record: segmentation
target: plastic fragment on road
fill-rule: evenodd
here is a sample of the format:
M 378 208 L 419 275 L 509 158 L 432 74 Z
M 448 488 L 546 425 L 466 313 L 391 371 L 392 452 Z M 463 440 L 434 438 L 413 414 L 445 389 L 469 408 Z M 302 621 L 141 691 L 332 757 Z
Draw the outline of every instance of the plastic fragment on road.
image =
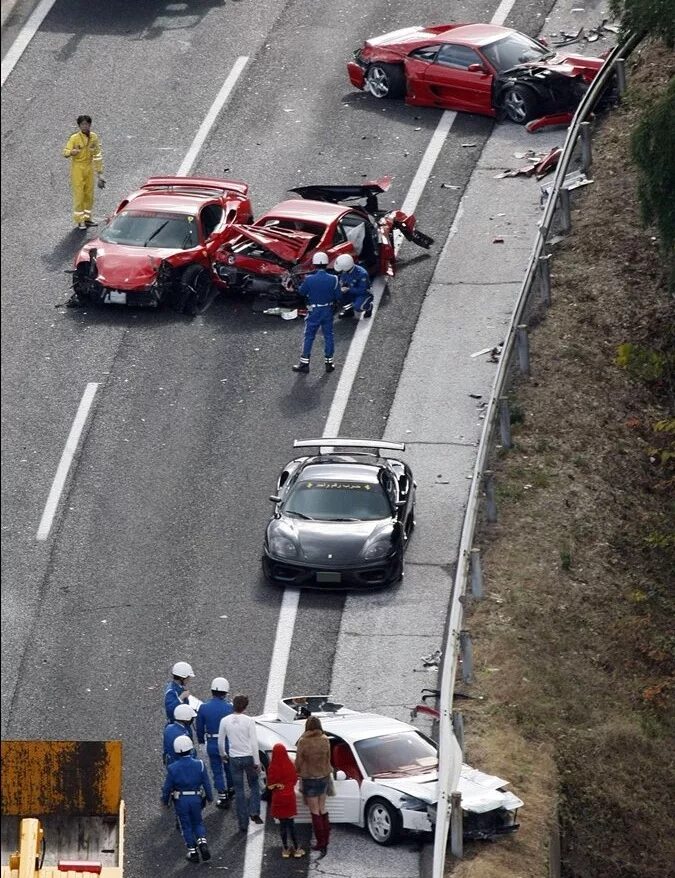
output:
M 573 112 L 565 112 L 546 115 L 528 122 L 525 127 L 529 133 L 534 133 L 544 128 L 559 126 L 568 126 L 573 117 Z
M 563 181 L 561 188 L 570 191 L 594 183 L 593 179 L 586 177 L 583 171 L 575 171 L 566 175 Z M 553 187 L 553 183 L 548 183 L 541 186 L 540 206 L 543 208 L 550 196 Z

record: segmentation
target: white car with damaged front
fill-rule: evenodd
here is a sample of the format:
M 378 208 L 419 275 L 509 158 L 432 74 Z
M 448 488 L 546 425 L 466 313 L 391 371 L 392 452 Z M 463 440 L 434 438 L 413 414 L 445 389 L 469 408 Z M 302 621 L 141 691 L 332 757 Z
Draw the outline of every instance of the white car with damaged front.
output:
M 306 717 L 311 714 L 320 718 L 324 731 L 330 739 L 335 795 L 326 799 L 331 822 L 354 824 L 366 829 L 375 842 L 382 845 L 395 844 L 405 830 L 432 832 L 434 827 L 438 794 L 438 745 L 410 724 L 379 715 L 352 711 L 330 702 L 324 695 L 282 699 L 276 713 L 255 717 L 263 768 L 268 764 L 274 744 L 283 742 L 294 759 L 297 741 L 304 730 Z M 455 789 L 461 791 L 464 832 L 465 838 L 490 838 L 517 830 L 517 811 L 524 803 L 506 788 L 508 782 L 459 763 L 453 769 Z M 297 792 L 298 822 L 310 822 L 309 814 L 298 788 Z

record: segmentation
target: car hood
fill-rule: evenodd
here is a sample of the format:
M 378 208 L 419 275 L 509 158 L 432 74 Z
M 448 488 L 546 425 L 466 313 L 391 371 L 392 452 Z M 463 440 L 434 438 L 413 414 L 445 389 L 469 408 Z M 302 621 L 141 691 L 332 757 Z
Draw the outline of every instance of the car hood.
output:
M 228 243 L 240 236 L 258 245 L 288 263 L 294 263 L 302 259 L 309 247 L 310 242 L 316 237 L 309 233 L 297 231 L 287 231 L 234 224 L 228 229 L 227 238 Z
M 96 249 L 97 281 L 104 285 L 122 290 L 129 290 L 151 284 L 155 279 L 157 268 L 161 261 L 177 253 L 174 249 L 143 247 L 134 247 L 108 243 L 96 240 L 82 249 L 78 255 L 76 263 L 90 260 L 90 250 Z
M 438 796 L 438 784 L 437 771 L 426 775 L 420 775 L 419 778 L 373 778 L 373 782 L 411 797 L 421 800 L 428 804 L 432 804 L 436 803 Z
M 545 61 L 535 61 L 520 65 L 511 69 L 508 73 L 517 75 L 519 73 L 535 73 L 539 71 L 547 71 L 568 77 L 574 77 L 584 74 L 590 74 L 594 75 L 603 63 L 601 59 L 586 57 L 578 55 L 557 55 Z
M 268 529 L 268 542 L 275 536 L 281 536 L 293 542 L 298 547 L 298 555 L 295 560 L 299 560 L 329 568 L 355 563 L 366 546 L 380 537 L 391 537 L 394 526 L 392 519 L 369 521 L 343 522 L 309 521 L 287 517 L 271 520 Z

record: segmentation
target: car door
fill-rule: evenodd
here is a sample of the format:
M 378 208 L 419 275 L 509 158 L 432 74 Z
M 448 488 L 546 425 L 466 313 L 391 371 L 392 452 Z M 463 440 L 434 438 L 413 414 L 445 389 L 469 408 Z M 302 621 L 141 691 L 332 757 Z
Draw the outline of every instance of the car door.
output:
M 460 44 L 446 43 L 439 50 L 433 63 L 429 64 L 424 74 L 424 82 L 437 99 L 440 105 L 448 109 L 492 115 L 492 76 L 478 52 L 471 47 Z
M 338 221 L 332 230 L 329 228 L 328 233 L 325 240 L 326 242 L 325 250 L 329 258 L 329 264 L 331 267 L 337 257 L 342 254 L 354 254 L 354 247 L 340 221 Z
M 224 230 L 228 224 L 226 221 L 225 212 L 222 205 L 217 203 L 210 203 L 201 208 L 199 215 L 199 220 L 203 243 L 210 255 L 213 255 L 222 243 Z

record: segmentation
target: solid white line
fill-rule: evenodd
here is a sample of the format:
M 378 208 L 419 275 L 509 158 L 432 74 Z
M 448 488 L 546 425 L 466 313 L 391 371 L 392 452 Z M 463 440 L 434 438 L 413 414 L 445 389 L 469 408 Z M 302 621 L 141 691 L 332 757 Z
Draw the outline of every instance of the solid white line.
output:
M 515 0 L 503 0 L 500 3 L 491 20 L 491 24 L 500 26 L 503 25 L 515 2 Z
M 46 540 L 50 532 L 53 521 L 70 468 L 73 459 L 78 447 L 81 434 L 85 424 L 98 387 L 98 383 L 88 383 L 81 400 L 61 457 L 36 535 L 37 540 Z
M 248 60 L 248 56 L 239 56 L 210 108 L 175 176 L 187 176 L 220 112 L 232 91 Z
M 1 84 L 3 85 L 31 41 L 54 4 L 57 0 L 41 0 L 20 31 L 16 39 L 8 51 L 1 65 Z

